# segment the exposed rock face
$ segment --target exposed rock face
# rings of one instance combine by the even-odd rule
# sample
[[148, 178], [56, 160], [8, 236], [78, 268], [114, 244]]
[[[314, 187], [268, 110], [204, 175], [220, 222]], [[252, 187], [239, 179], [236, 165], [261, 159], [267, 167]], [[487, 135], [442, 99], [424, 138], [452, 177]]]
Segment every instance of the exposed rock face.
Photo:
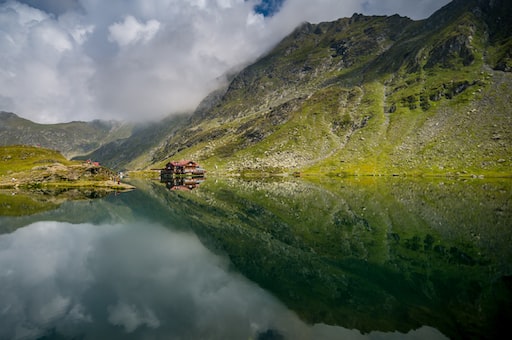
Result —
[[470, 36], [462, 35], [457, 35], [443, 42], [440, 46], [436, 46], [430, 53], [429, 58], [424, 67], [427, 69], [434, 67], [435, 65], [439, 65], [444, 68], [454, 68], [453, 60], [461, 59], [463, 66], [469, 66], [474, 62], [475, 56], [472, 50], [470, 39]]

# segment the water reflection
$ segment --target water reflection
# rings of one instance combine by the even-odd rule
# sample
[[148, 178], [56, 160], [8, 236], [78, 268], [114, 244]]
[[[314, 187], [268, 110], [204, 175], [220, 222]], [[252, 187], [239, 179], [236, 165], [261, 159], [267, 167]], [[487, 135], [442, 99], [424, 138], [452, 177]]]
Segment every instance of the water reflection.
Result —
[[168, 178], [162, 181], [166, 184], [166, 188], [172, 191], [189, 191], [198, 187], [201, 183], [205, 181], [205, 177], [198, 177], [176, 177]]
[[512, 181], [430, 181], [395, 179], [383, 180], [374, 179], [305, 181], [300, 179], [253, 181], [211, 178], [194, 190], [170, 193], [163, 182], [140, 181], [135, 191], [91, 200], [65, 201], [25, 216], [0, 216], [0, 338], [143, 338], [284, 339], [443, 338], [442, 332], [450, 338], [492, 338], [506, 331], [512, 317]]
[[[0, 237], [0, 339], [33, 339], [41, 337], [100, 339], [138, 339], [148, 337], [155, 339], [245, 339], [249, 338], [332, 339], [343, 337], [364, 338], [359, 332], [323, 325], [307, 326], [270, 295], [238, 274], [230, 272], [227, 260], [208, 251], [193, 234], [171, 231], [155, 224], [135, 223], [124, 225], [108, 225], [74, 224], [55, 222], [39, 222]], [[425, 336], [441, 336], [434, 329], [423, 328], [414, 333]], [[374, 333], [370, 337], [379, 337], [384, 334]]]
[[110, 193], [106, 190], [81, 188], [83, 189], [69, 188], [63, 188], [49, 189], [42, 188], [38, 189], [27, 190], [21, 189], [0, 189], [0, 216], [26, 216], [54, 209], [63, 203], [70, 200], [86, 200], [104, 197]]
[[322, 322], [370, 332], [375, 330], [408, 332], [424, 325], [432, 325], [451, 338], [492, 338], [505, 331], [512, 316], [512, 228], [512, 189], [510, 180], [460, 182], [448, 180], [364, 179], [326, 180], [314, 182], [290, 179], [285, 180], [249, 181], [232, 179], [209, 181], [193, 194], [174, 197], [171, 209], [178, 215], [188, 214], [195, 231], [211, 249], [220, 249], [228, 254], [235, 265], [244, 275], [273, 293], [304, 320], [311, 323]]
[[[51, 222], [40, 222], [0, 238], [2, 252], [0, 258], [2, 271], [0, 299], [2, 303], [1, 338], [33, 338], [53, 332], [68, 337], [85, 335], [89, 338], [108, 338], [125, 336], [135, 338], [151, 333], [170, 338], [202, 338], [206, 335], [216, 338], [246, 338], [254, 330], [270, 329], [274, 320], [293, 318], [271, 297], [238, 276], [227, 272], [227, 264], [223, 259], [211, 255], [191, 234], [173, 233], [154, 225], [104, 225], [100, 227], [86, 224], [79, 225]], [[227, 328], [218, 326], [228, 324]]]

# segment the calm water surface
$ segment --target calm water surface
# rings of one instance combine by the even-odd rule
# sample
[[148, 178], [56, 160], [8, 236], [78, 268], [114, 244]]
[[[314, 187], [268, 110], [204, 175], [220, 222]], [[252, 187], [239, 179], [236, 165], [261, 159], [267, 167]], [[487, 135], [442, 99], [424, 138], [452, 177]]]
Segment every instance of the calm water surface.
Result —
[[147, 181], [136, 181], [137, 191], [119, 194], [60, 192], [0, 192], [0, 339], [353, 339], [408, 339], [493, 338], [508, 331], [512, 314], [512, 182], [508, 180], [428, 180], [380, 179], [310, 180], [288, 179], [257, 181], [211, 178], [203, 182], [185, 185]]

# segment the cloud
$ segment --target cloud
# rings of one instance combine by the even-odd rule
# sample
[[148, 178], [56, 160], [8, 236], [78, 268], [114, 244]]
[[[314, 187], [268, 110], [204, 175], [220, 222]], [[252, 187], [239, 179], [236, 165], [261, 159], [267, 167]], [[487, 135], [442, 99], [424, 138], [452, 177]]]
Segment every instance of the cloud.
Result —
[[18, 112], [39, 121], [51, 121], [55, 118], [64, 118], [66, 114], [87, 118], [89, 113], [90, 99], [87, 83], [82, 79], [89, 79], [94, 73], [94, 63], [84, 52], [80, 44], [80, 39], [85, 40], [86, 30], [80, 35], [79, 26], [74, 25], [71, 30], [67, 29], [64, 22], [57, 21], [47, 14], [31, 7], [14, 2], [9, 2], [0, 7], [0, 77], [0, 105], [1, 109]]
[[24, 0], [23, 2], [33, 7], [43, 9], [51, 13], [60, 14], [64, 13], [67, 11], [80, 9], [79, 0]]
[[121, 47], [142, 42], [142, 43], [150, 41], [158, 31], [161, 23], [156, 20], [149, 20], [146, 24], [141, 23], [135, 18], [129, 15], [124, 18], [123, 22], [113, 24], [108, 29], [110, 33], [108, 37], [109, 41], [114, 41]]
[[193, 110], [207, 94], [226, 82], [225, 75], [253, 61], [267, 51], [303, 21], [318, 22], [350, 16], [355, 12], [390, 14], [396, 12], [418, 18], [428, 15], [448, 0], [422, 0], [414, 3], [400, 0], [350, 0], [346, 1], [330, 0], [314, 1], [300, 0], [274, 1], [240, 0], [192, 1], [170, 0], [117, 0], [107, 1], [85, 0], [54, 0], [18, 2], [11, 0], [0, 2], [0, 110], [12, 111], [37, 122], [60, 122], [73, 120], [110, 119], [138, 120], [143, 119], [158, 119], [173, 113]]
[[127, 333], [131, 333], [139, 327], [145, 325], [151, 328], [158, 328], [161, 322], [157, 319], [152, 310], [146, 307], [142, 309], [134, 305], [129, 305], [124, 302], [118, 302], [116, 305], [108, 307], [108, 320], [111, 324], [123, 326]]
[[450, 0], [440, 0], [436, 1], [428, 0], [417, 0], [413, 1], [407, 0], [388, 0], [384, 1], [380, 0], [367, 0], [363, 2], [363, 12], [367, 14], [376, 15], [391, 15], [397, 13], [404, 16], [407, 16], [413, 19], [422, 19], [426, 17], [443, 6], [450, 2]]

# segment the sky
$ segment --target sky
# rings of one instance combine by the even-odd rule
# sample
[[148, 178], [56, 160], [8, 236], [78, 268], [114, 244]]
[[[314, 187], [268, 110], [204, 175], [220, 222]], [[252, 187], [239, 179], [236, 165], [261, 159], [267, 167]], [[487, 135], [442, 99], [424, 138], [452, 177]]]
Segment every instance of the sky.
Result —
[[424, 19], [449, 2], [449, 0], [177, 0], [25, 0], [0, 0], [0, 111], [13, 112], [24, 118], [40, 123], [57, 123], [77, 120], [88, 121], [95, 119], [137, 121], [158, 120], [172, 114], [192, 111], [207, 94], [227, 83], [226, 75], [236, 72], [268, 51], [303, 21], [314, 23], [331, 21], [357, 13], [372, 15], [391, 15], [396, 13], [415, 19]]

